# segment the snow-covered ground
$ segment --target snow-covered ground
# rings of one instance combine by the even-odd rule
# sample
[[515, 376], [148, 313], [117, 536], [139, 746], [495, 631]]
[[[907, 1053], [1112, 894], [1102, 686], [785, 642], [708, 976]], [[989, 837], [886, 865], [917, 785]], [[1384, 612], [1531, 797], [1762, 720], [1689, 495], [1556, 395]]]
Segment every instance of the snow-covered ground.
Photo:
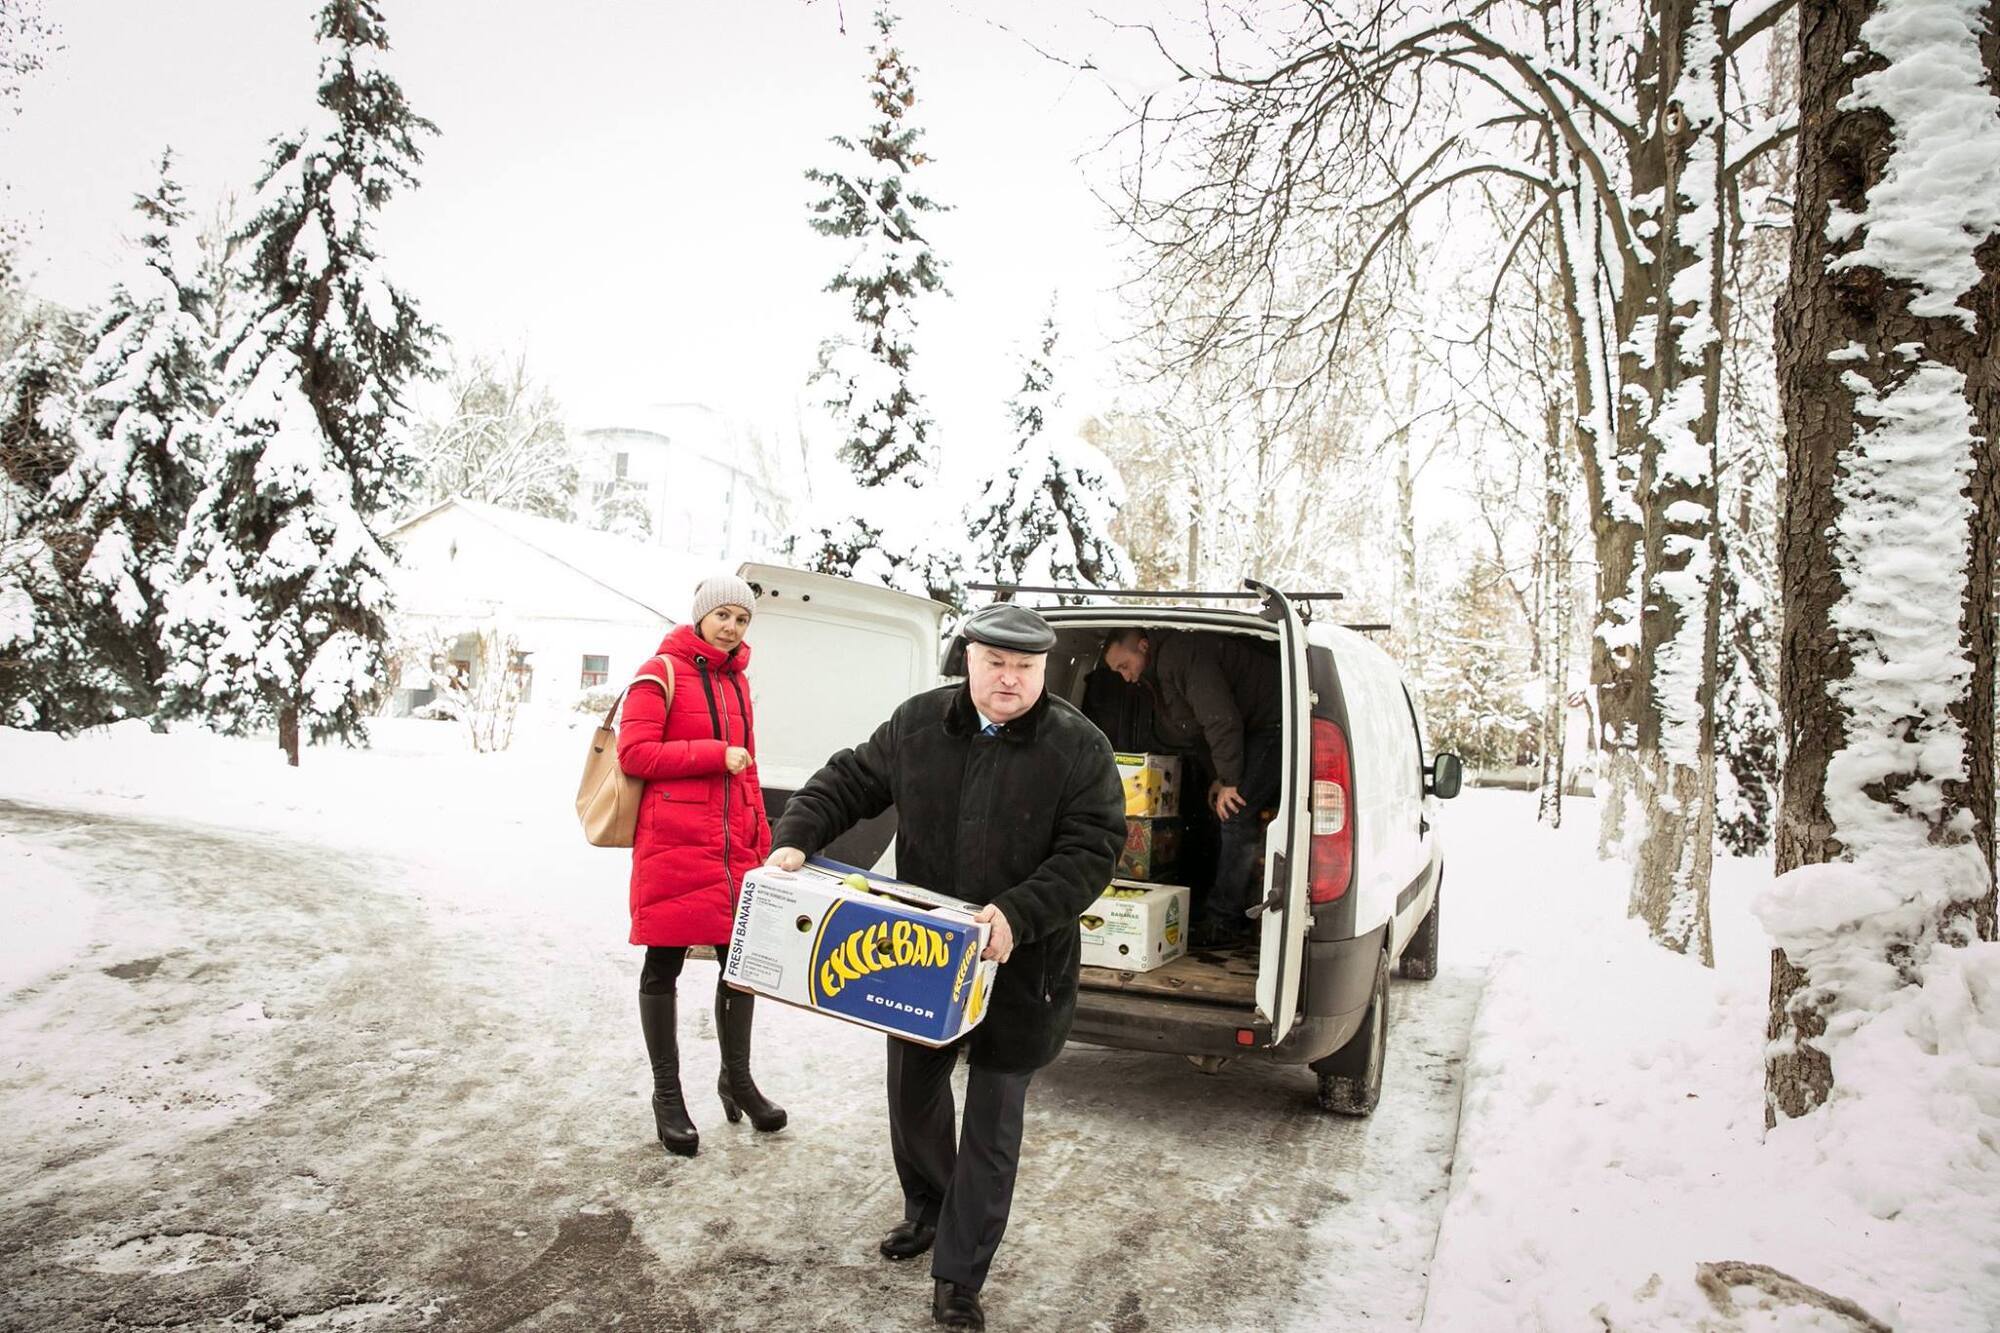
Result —
[[[128, 1327], [815, 1328], [928, 1328], [924, 1269], [884, 1265], [872, 1247], [898, 1210], [881, 1108], [879, 1036], [767, 1002], [757, 1028], [759, 1080], [794, 1113], [791, 1129], [768, 1139], [725, 1124], [701, 1092], [715, 1073], [710, 964], [692, 964], [682, 983], [685, 1067], [704, 1141], [697, 1159], [668, 1159], [650, 1141], [620, 854], [584, 847], [569, 813], [581, 736], [531, 730], [505, 755], [466, 754], [448, 724], [382, 725], [374, 751], [309, 750], [295, 772], [269, 743], [119, 728], [73, 741], [0, 730], [0, 1328]], [[1926, 1028], [1950, 1075], [1916, 1082], [1923, 1095], [1763, 1133], [1760, 1077], [1768, 946], [1747, 909], [1769, 866], [1720, 863], [1714, 973], [1657, 950], [1625, 916], [1622, 873], [1593, 860], [1595, 809], [1576, 800], [1560, 833], [1536, 827], [1531, 795], [1477, 791], [1447, 807], [1452, 852], [1439, 979], [1393, 985], [1390, 1065], [1381, 1109], [1365, 1123], [1318, 1116], [1300, 1072], [1237, 1065], [1208, 1076], [1175, 1059], [1073, 1047], [1035, 1082], [1014, 1220], [987, 1294], [995, 1328], [1860, 1328], [1809, 1306], [1761, 1311], [1759, 1289], [1697, 1282], [1698, 1263], [1764, 1263], [1905, 1330], [1991, 1329], [2000, 1306], [2000, 1126], [1992, 969], [1963, 968], [1952, 1025]], [[1904, 1167], [1938, 1150], [1936, 1169], [1885, 1179], [1869, 1159]], [[1891, 1109], [1905, 1116], [1878, 1146], [1863, 1134]]]

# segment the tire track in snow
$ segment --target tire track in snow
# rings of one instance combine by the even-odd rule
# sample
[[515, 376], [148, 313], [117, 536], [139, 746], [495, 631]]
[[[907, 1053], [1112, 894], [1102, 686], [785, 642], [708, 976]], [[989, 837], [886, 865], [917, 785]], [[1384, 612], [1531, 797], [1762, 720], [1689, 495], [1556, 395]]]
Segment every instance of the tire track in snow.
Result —
[[[225, 1300], [267, 1311], [313, 1309], [330, 1290], [369, 1294], [370, 1327], [732, 1329], [930, 1328], [928, 1264], [887, 1265], [873, 1245], [901, 1209], [887, 1155], [879, 1036], [773, 1005], [759, 1015], [759, 1079], [793, 1110], [793, 1127], [773, 1137], [722, 1124], [711, 1097], [715, 1041], [704, 1019], [713, 964], [692, 964], [683, 980], [683, 1076], [700, 1105], [701, 1157], [668, 1161], [651, 1140], [627, 958], [612, 940], [522, 932], [492, 914], [462, 918], [422, 878], [451, 872], [271, 838], [0, 803], [0, 832], [90, 857], [120, 892], [119, 912], [171, 921], [169, 936], [92, 954], [24, 1000], [45, 1041], [110, 1020], [185, 1068], [210, 1057], [186, 1038], [217, 1012], [253, 1000], [267, 1008], [252, 1050], [224, 1051], [217, 1070], [248, 1072], [269, 1102], [209, 1126], [148, 1107], [126, 1136], [65, 1133], [0, 1183], [0, 1286], [32, 1299], [37, 1333], [101, 1328], [113, 1313], [138, 1322], [178, 1310], [220, 1319]], [[1418, 1319], [1456, 1125], [1460, 1065], [1481, 978], [1450, 967], [1433, 983], [1394, 982], [1390, 1057], [1381, 1109], [1367, 1122], [1321, 1116], [1306, 1071], [1238, 1063], [1211, 1077], [1176, 1059], [1075, 1046], [1034, 1080], [1013, 1222], [986, 1294], [995, 1327], [1162, 1332], [1297, 1325], [1412, 1327]], [[77, 1271], [57, 1251], [83, 1237], [109, 1248], [178, 1226], [244, 1239], [255, 1265], [116, 1277]], [[0, 1068], [0, 1119], [13, 1088]]]

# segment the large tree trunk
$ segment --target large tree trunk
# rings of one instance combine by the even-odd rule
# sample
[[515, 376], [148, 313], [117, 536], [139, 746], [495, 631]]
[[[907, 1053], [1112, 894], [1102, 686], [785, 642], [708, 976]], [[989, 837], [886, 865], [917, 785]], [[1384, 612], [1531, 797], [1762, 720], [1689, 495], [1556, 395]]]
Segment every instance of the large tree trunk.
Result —
[[[1608, 858], [1622, 853], [1626, 808], [1633, 785], [1630, 756], [1636, 737], [1637, 562], [1641, 532], [1635, 494], [1636, 470], [1631, 464], [1637, 437], [1615, 391], [1625, 368], [1614, 378], [1611, 365], [1620, 359], [1616, 346], [1631, 318], [1624, 308], [1630, 299], [1614, 294], [1603, 266], [1603, 218], [1581, 186], [1574, 186], [1558, 204], [1557, 254], [1568, 328], [1575, 406], [1576, 458], [1581, 468], [1593, 539], [1596, 614], [1590, 639], [1590, 675], [1600, 817], [1599, 855]], [[1567, 158], [1566, 172], [1575, 179], [1582, 169]]]
[[1417, 588], [1417, 534], [1415, 514], [1414, 416], [1420, 388], [1419, 377], [1420, 360], [1412, 346], [1409, 356], [1409, 376], [1404, 394], [1401, 417], [1394, 446], [1396, 453], [1396, 516], [1395, 605], [1391, 634], [1403, 653], [1415, 654], [1423, 643], [1420, 601]]
[[300, 746], [299, 707], [295, 702], [288, 701], [280, 708], [277, 721], [279, 745], [287, 757], [288, 765], [294, 767], [299, 765]]
[[1658, 221], [1658, 254], [1654, 264], [1655, 366], [1660, 373], [1660, 396], [1652, 405], [1641, 466], [1646, 597], [1641, 616], [1640, 657], [1645, 672], [1636, 761], [1644, 826], [1633, 871], [1629, 911], [1645, 920], [1655, 941], [1713, 965], [1708, 903], [1714, 824], [1714, 722], [1715, 648], [1719, 616], [1715, 429], [1718, 413], [1722, 346], [1716, 320], [1722, 302], [1725, 121], [1722, 117], [1724, 68], [1713, 9], [1695, 0], [1671, 0], [1659, 9], [1660, 86], [1664, 92], [1657, 124], [1666, 164]]
[[[1540, 780], [1538, 796], [1538, 819], [1556, 828], [1561, 826], [1566, 762], [1565, 748], [1572, 603], [1570, 552], [1570, 508], [1573, 483], [1569, 453], [1574, 419], [1563, 394], [1552, 387], [1544, 410], [1543, 479], [1543, 510], [1537, 552], [1537, 608], [1540, 619], [1542, 708], [1539, 723]], [[1561, 364], [1561, 347], [1551, 349], [1553, 364]]]
[[[1884, 199], [1883, 180], [1895, 168], [1902, 188], [1948, 197], [1954, 176], [1923, 178], [1923, 153], [1897, 160], [1909, 127], [1857, 95], [1856, 82], [1888, 62], [1862, 38], [1862, 26], [1883, 6], [1866, 0], [1833, 0], [1801, 10], [1801, 127], [1791, 280], [1778, 311], [1779, 368], [1788, 462], [1780, 560], [1784, 605], [1779, 690], [1787, 748], [1776, 834], [1777, 871], [1842, 860], [1877, 870], [1876, 881], [1921, 907], [1914, 930], [1888, 944], [1886, 961], [1908, 978], [1932, 945], [1994, 936], [1993, 574], [1996, 518], [1994, 441], [2000, 429], [2000, 234], [1976, 238], [1977, 284], [1951, 307], [1886, 266], [1872, 226], [1849, 224]], [[1773, 953], [1766, 1121], [1804, 1114], [1825, 1100], [1837, 1074], [1819, 1042], [1840, 993], [1781, 949]], [[2000, 6], [1991, 5], [1979, 48], [1986, 89], [2000, 87]]]

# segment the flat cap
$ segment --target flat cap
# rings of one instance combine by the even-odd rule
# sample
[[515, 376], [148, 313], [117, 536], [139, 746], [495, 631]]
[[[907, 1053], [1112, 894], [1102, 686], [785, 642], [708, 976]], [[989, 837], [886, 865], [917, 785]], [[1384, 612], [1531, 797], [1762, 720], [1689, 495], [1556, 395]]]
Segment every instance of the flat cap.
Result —
[[961, 634], [968, 643], [981, 643], [1008, 651], [1028, 653], [1045, 653], [1055, 645], [1055, 633], [1044, 619], [1033, 610], [1010, 603], [993, 603], [978, 609], [967, 618], [961, 627]]

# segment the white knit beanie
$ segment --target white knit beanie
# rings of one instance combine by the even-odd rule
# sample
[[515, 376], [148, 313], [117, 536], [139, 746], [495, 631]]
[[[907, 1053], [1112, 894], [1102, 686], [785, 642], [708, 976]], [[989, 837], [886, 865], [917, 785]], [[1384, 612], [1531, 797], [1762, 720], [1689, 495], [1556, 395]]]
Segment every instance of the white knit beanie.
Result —
[[755, 593], [745, 580], [732, 574], [718, 574], [705, 579], [696, 588], [693, 601], [691, 623], [697, 625], [711, 612], [720, 606], [731, 605], [740, 606], [754, 615]]

